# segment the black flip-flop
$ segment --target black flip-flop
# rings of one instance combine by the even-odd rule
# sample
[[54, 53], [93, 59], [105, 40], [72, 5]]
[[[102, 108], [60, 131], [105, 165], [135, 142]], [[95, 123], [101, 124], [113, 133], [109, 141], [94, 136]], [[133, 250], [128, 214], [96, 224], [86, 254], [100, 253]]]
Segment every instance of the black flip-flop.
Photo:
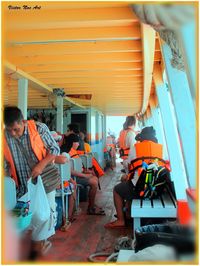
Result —
[[87, 210], [87, 214], [90, 215], [106, 215], [104, 210], [101, 210], [97, 211], [96, 208], [91, 208]]

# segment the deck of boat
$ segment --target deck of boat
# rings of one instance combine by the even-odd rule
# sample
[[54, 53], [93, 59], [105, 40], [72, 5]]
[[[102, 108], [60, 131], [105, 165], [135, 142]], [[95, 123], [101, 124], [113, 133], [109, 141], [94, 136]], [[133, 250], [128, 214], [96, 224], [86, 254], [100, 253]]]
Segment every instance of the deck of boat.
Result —
[[121, 236], [130, 236], [132, 233], [132, 229], [131, 225], [123, 229], [105, 229], [104, 224], [110, 221], [114, 218], [115, 210], [113, 202], [113, 196], [112, 191], [115, 184], [119, 182], [119, 178], [121, 174], [121, 164], [118, 162], [116, 167], [113, 171], [110, 169], [107, 170], [105, 175], [101, 179], [101, 190], [97, 192], [96, 203], [105, 209], [106, 216], [86, 215], [87, 204], [85, 201], [80, 203], [81, 212], [66, 233], [59, 230], [57, 230], [55, 235], [51, 239], [53, 245], [50, 251], [43, 260], [50, 262], [87, 262], [89, 257], [92, 253], [101, 252], [108, 252], [113, 253], [115, 244], [117, 238]]

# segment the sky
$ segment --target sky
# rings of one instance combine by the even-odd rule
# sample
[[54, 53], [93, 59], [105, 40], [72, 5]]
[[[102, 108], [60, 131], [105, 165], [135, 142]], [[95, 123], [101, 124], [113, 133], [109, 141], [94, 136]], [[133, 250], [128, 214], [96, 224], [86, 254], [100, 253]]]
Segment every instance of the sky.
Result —
[[113, 132], [116, 138], [120, 137], [119, 136], [119, 133], [122, 129], [123, 128], [123, 124], [125, 121], [126, 120], [126, 116], [107, 116], [106, 118], [106, 122], [107, 134], [107, 136], [109, 131]]

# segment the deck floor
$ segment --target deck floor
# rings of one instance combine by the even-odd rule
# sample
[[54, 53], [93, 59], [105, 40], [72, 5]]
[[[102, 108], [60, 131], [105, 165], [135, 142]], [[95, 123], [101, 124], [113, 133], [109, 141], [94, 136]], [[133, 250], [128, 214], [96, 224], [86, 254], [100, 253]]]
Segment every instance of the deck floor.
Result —
[[47, 262], [87, 262], [89, 255], [98, 252], [106, 252], [113, 253], [115, 244], [117, 238], [121, 236], [131, 236], [132, 232], [132, 226], [130, 225], [123, 229], [105, 229], [104, 224], [110, 221], [114, 218], [115, 210], [113, 203], [113, 195], [112, 193], [114, 185], [119, 182], [119, 178], [121, 174], [121, 167], [120, 163], [117, 163], [117, 167], [112, 171], [111, 169], [107, 170], [105, 175], [100, 179], [101, 185], [101, 191], [98, 190], [97, 194], [96, 203], [105, 209], [106, 216], [86, 215], [87, 204], [85, 201], [80, 203], [81, 212], [66, 233], [59, 230], [57, 230], [55, 235], [51, 239], [53, 245], [50, 251], [43, 260]]

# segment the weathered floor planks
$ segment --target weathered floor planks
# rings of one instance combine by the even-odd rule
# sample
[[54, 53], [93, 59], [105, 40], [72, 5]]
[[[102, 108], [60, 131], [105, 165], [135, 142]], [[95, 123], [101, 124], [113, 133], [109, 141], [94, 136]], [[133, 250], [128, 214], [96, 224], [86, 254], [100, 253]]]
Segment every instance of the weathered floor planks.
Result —
[[50, 251], [43, 260], [47, 262], [87, 262], [90, 254], [97, 252], [108, 252], [112, 253], [114, 250], [114, 246], [117, 238], [121, 236], [132, 235], [132, 229], [131, 225], [124, 229], [105, 229], [104, 224], [112, 220], [114, 216], [115, 212], [113, 201], [113, 197], [112, 193], [114, 185], [119, 181], [121, 167], [118, 163], [114, 171], [110, 170], [107, 171], [105, 176], [101, 177], [101, 191], [98, 191], [96, 202], [98, 205], [104, 208], [106, 212], [106, 216], [91, 216], [86, 214], [87, 205], [88, 204], [84, 202], [80, 204], [82, 211], [77, 217], [76, 221], [73, 222], [71, 227], [69, 228], [67, 232], [56, 231], [56, 235], [54, 235], [51, 239], [53, 245]]

